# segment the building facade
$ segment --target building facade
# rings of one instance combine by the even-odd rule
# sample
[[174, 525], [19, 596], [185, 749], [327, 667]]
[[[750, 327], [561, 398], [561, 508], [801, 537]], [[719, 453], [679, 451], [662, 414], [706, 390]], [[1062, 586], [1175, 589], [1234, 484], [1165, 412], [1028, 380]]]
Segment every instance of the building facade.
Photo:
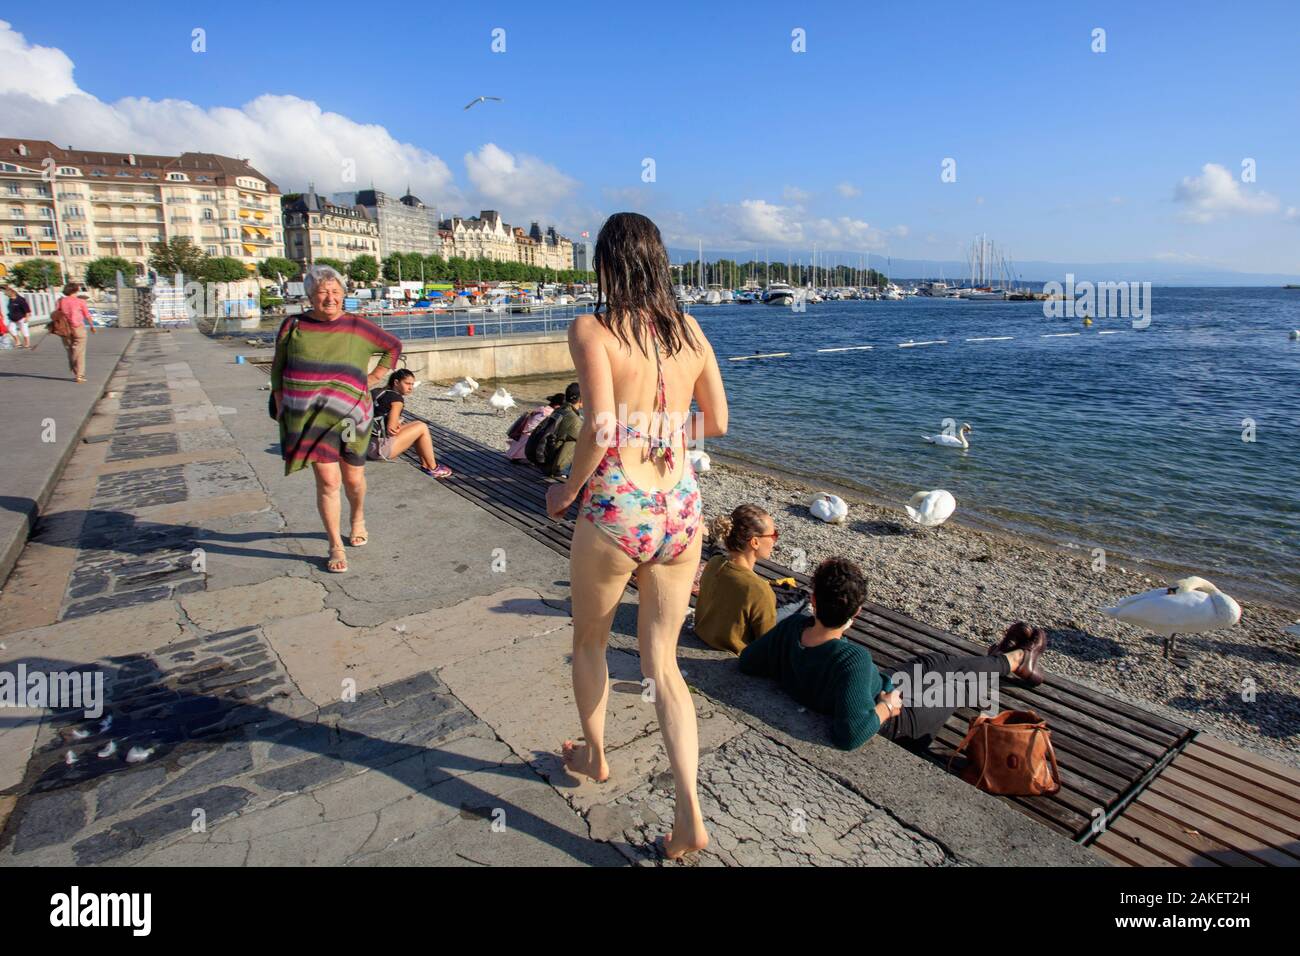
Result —
[[393, 253], [417, 253], [424, 256], [443, 255], [436, 210], [428, 207], [417, 197], [408, 192], [399, 199], [374, 189], [357, 191], [353, 202], [378, 223], [381, 258]]
[[309, 187], [308, 193], [284, 195], [282, 202], [285, 252], [286, 257], [304, 267], [309, 266], [322, 257], [338, 259], [346, 263], [364, 254], [380, 259], [380, 235], [378, 223], [361, 207], [337, 204], [324, 199]]
[[166, 156], [61, 148], [47, 141], [4, 138], [0, 140], [0, 220], [0, 264], [6, 273], [16, 264], [36, 258], [57, 260], [67, 279], [82, 280], [86, 264], [104, 256], [117, 256], [134, 263], [137, 275], [144, 274], [154, 244], [185, 236], [208, 255], [237, 258], [252, 273], [261, 259], [281, 254], [284, 241], [278, 187], [246, 161], [205, 152]]
[[572, 268], [581, 271], [594, 271], [594, 247], [590, 242], [580, 241], [572, 244], [573, 254], [573, 261]]

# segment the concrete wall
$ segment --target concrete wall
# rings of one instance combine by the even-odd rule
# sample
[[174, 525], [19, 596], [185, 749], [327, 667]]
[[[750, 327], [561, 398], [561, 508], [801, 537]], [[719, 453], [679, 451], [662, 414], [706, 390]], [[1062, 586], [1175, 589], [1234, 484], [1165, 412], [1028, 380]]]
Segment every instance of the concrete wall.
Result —
[[411, 340], [404, 343], [405, 364], [423, 381], [449, 381], [468, 376], [478, 379], [492, 379], [544, 374], [560, 374], [574, 370], [565, 332], [551, 332], [491, 337], [460, 337], [442, 340]]

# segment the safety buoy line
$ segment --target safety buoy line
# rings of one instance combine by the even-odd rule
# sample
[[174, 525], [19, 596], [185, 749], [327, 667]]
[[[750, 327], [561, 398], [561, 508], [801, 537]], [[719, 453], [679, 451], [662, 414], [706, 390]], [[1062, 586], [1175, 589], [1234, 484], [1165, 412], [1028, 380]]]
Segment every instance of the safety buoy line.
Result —
[[1005, 341], [1014, 340], [1014, 336], [1004, 336], [1000, 337], [988, 337], [968, 338], [964, 340], [967, 342]]

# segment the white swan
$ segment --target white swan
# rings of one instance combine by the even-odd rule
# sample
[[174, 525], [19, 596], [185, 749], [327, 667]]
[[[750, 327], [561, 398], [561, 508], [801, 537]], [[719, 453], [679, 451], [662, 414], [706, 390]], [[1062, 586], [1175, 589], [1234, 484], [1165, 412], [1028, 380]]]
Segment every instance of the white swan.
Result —
[[848, 505], [840, 497], [827, 493], [819, 493], [809, 502], [809, 509], [813, 516], [817, 517], [826, 522], [831, 523], [843, 524], [847, 521]]
[[1154, 589], [1124, 598], [1112, 607], [1100, 609], [1106, 614], [1121, 621], [1165, 637], [1164, 657], [1169, 657], [1173, 651], [1175, 634], [1194, 634], [1236, 626], [1241, 616], [1241, 608], [1235, 600], [1218, 590], [1214, 584], [1202, 578], [1193, 576], [1176, 581], [1172, 586]]
[[473, 391], [477, 391], [480, 387], [476, 380], [472, 379], [471, 377], [465, 376], [460, 379], [459, 382], [465, 384]]
[[709, 471], [711, 467], [710, 455], [699, 449], [690, 449], [688, 452], [688, 457], [695, 472], [700, 473], [704, 473]]
[[507, 410], [516, 407], [516, 403], [508, 391], [503, 387], [498, 387], [494, 393], [489, 399], [489, 404], [496, 408], [498, 415]]
[[906, 507], [907, 514], [914, 522], [924, 527], [936, 527], [944, 523], [955, 512], [956, 502], [951, 493], [945, 490], [917, 491]]
[[474, 392], [476, 388], [473, 388], [463, 381], [459, 381], [455, 383], [444, 393], [446, 397], [458, 399], [463, 403], [466, 397]]
[[956, 436], [942, 434], [934, 435], [923, 435], [922, 437], [929, 443], [944, 447], [967, 449], [970, 447], [966, 435], [973, 430], [969, 423], [963, 423]]

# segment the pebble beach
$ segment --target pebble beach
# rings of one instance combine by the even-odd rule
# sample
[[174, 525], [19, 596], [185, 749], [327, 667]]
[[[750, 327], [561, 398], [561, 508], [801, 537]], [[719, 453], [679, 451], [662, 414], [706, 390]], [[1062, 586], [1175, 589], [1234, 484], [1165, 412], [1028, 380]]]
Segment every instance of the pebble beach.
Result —
[[[1162, 658], [1163, 639], [1109, 618], [1098, 609], [1171, 580], [1112, 557], [1103, 569], [1095, 569], [1092, 554], [1047, 547], [1025, 538], [963, 526], [957, 517], [935, 530], [913, 526], [902, 507], [870, 501], [851, 491], [726, 462], [711, 452], [711, 468], [700, 477], [706, 521], [745, 503], [756, 503], [774, 515], [781, 536], [772, 560], [793, 565], [801, 549], [810, 569], [827, 556], [846, 556], [860, 564], [870, 583], [870, 600], [983, 644], [995, 641], [1009, 624], [1020, 619], [1049, 631], [1044, 667], [1275, 759], [1300, 767], [1300, 638], [1283, 630], [1300, 619], [1300, 609], [1235, 596], [1242, 608], [1242, 621], [1233, 629], [1177, 638], [1187, 660], [1176, 662]], [[442, 397], [449, 383], [423, 383], [409, 399], [408, 410], [493, 448], [506, 449], [505, 431], [518, 413], [540, 399], [518, 383], [508, 385], [521, 408], [498, 417], [486, 402], [497, 383], [485, 383], [464, 403]], [[819, 490], [839, 494], [850, 506], [845, 524], [827, 524], [809, 514], [808, 502]], [[1185, 570], [1214, 580], [1213, 568]]]

